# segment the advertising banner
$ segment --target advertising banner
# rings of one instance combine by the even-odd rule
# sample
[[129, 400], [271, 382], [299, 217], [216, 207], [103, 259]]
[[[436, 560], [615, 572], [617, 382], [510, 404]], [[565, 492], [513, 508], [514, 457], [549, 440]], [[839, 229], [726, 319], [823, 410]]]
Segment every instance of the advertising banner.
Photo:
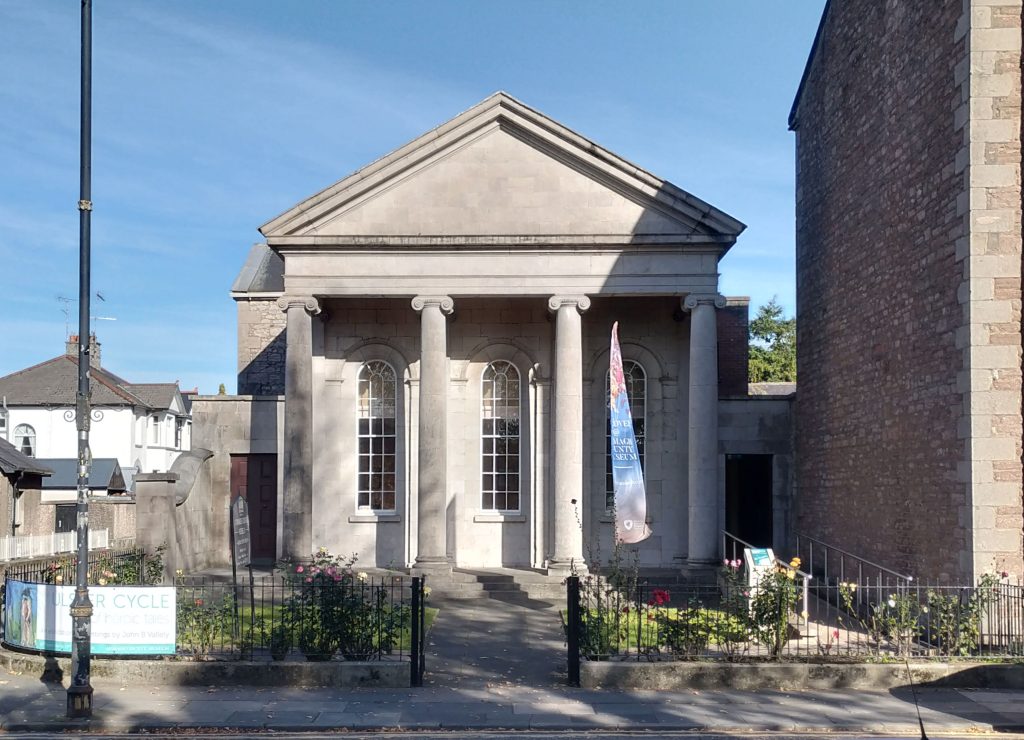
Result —
[[[93, 655], [173, 655], [175, 651], [176, 629], [175, 587], [121, 586], [91, 586], [88, 592], [94, 608], [92, 619], [91, 647]], [[75, 587], [6, 580], [4, 640], [8, 645], [53, 652], [71, 652], [72, 621], [69, 610], [75, 594]]]
[[609, 392], [609, 416], [611, 432], [611, 454], [614, 491], [616, 540], [628, 544], [638, 543], [650, 536], [652, 532], [646, 523], [646, 500], [643, 474], [637, 447], [625, 382], [617, 330], [619, 325], [615, 322], [612, 327], [610, 357]]

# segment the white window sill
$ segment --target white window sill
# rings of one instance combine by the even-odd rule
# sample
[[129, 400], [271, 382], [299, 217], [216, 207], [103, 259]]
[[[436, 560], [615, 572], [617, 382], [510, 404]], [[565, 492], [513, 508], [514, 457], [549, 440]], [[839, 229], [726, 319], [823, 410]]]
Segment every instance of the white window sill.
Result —
[[507, 523], [526, 522], [526, 514], [511, 512], [512, 513], [487, 512], [474, 515], [473, 521], [477, 523]]
[[348, 516], [348, 523], [372, 523], [395, 522], [401, 522], [401, 517], [398, 513], [386, 512], [375, 513], [367, 512]]

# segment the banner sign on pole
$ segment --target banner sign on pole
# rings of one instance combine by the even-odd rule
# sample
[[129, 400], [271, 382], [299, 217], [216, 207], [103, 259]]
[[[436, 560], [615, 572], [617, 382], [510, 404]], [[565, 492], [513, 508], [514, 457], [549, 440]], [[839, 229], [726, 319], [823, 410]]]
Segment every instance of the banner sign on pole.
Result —
[[[175, 587], [115, 586], [90, 586], [89, 592], [93, 605], [91, 645], [93, 655], [175, 655], [176, 627]], [[12, 646], [45, 651], [70, 653], [72, 644], [72, 622], [70, 607], [75, 595], [75, 587], [7, 580], [5, 594], [4, 642]]]
[[638, 452], [626, 387], [618, 338], [618, 323], [614, 322], [611, 335], [609, 387], [609, 415], [611, 434], [611, 454], [614, 491], [616, 539], [620, 542], [630, 544], [641, 542], [653, 533], [646, 523], [646, 500], [643, 475]]
[[232, 523], [234, 539], [234, 552], [236, 565], [243, 567], [250, 565], [251, 554], [250, 525], [246, 499], [239, 495], [232, 503]]

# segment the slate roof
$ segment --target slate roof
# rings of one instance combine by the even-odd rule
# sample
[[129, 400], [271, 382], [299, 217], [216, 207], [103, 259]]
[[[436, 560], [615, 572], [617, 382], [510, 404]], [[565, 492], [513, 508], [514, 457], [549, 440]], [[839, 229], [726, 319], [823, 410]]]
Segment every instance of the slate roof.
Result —
[[[127, 490], [122, 472], [118, 461], [114, 458], [97, 458], [92, 461], [88, 483], [89, 490], [106, 490], [110, 492], [123, 492]], [[54, 458], [50, 459], [41, 459], [37, 462], [44, 463], [53, 470], [53, 475], [43, 480], [42, 490], [65, 490], [77, 488], [78, 473], [77, 468], [78, 461], [73, 458]]]
[[179, 390], [176, 383], [152, 383], [150, 384], [127, 384], [123, 386], [131, 393], [142, 400], [147, 407], [154, 409], [167, 409], [172, 407]]
[[[8, 406], [43, 406], [47, 407], [74, 406], [76, 402], [78, 367], [78, 357], [65, 354], [28, 368], [0, 378], [0, 398], [5, 398]], [[102, 368], [93, 367], [91, 371], [91, 403], [96, 406], [139, 406], [152, 409], [169, 409], [173, 395], [168, 394], [165, 388], [177, 389], [176, 384], [130, 384], [122, 378]], [[160, 405], [166, 396], [168, 404]]]
[[13, 445], [5, 440], [0, 439], [0, 472], [6, 474], [19, 473], [29, 473], [44, 476], [52, 475], [53, 471], [37, 460], [22, 453]]
[[261, 293], [282, 294], [284, 290], [284, 268], [283, 259], [266, 244], [260, 243], [253, 245], [242, 268], [231, 289], [231, 293]]

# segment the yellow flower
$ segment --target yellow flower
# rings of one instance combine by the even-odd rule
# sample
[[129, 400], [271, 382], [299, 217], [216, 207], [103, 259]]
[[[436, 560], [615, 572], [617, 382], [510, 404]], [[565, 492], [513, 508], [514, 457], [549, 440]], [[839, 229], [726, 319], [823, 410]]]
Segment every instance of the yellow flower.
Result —
[[803, 610], [801, 613], [802, 618], [806, 620], [807, 619], [809, 618], [809, 614], [808, 610]]
[[55, 582], [58, 583], [62, 583], [64, 579], [62, 574], [57, 574], [55, 578]]
[[802, 561], [799, 557], [793, 557], [790, 562], [790, 567], [797, 568], [801, 565]]
[[786, 570], [786, 575], [790, 580], [794, 580], [795, 578], [795, 571], [793, 570], [788, 570], [787, 572]]
[[431, 588], [428, 586], [423, 587], [423, 592], [425, 596], [429, 596], [431, 592]]
[[101, 586], [103, 586], [107, 585], [107, 580], [104, 578], [99, 578], [97, 583]]
[[356, 577], [359, 581], [364, 582], [368, 579], [368, 574], [364, 572], [359, 572]]
[[176, 569], [175, 574], [176, 577], [180, 577], [184, 575], [183, 569], [178, 568], [180, 569]]

